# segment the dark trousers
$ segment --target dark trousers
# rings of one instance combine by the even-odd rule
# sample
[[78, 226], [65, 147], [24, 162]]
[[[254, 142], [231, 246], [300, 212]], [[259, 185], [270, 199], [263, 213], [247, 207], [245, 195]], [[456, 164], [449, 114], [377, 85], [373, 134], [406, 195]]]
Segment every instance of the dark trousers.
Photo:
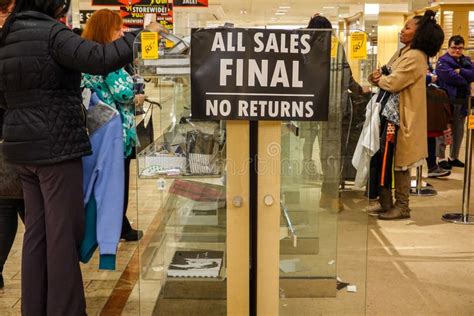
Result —
[[123, 217], [121, 234], [124, 235], [128, 233], [132, 230], [131, 224], [126, 215], [127, 210], [129, 201], [129, 196], [130, 174], [130, 167], [131, 161], [134, 157], [127, 157], [124, 162], [125, 170], [125, 174], [124, 195], [123, 216]]
[[22, 269], [22, 316], [66, 316], [86, 315], [84, 291], [79, 261], [79, 249], [84, 230], [83, 177], [82, 160], [76, 159], [52, 165], [40, 166], [21, 166], [17, 168], [19, 174], [22, 181], [25, 203], [25, 231], [23, 248]]
[[14, 241], [16, 235], [18, 224], [18, 213], [24, 221], [24, 205], [23, 200], [19, 199], [1, 199], [0, 202], [0, 273], [2, 273], [6, 261]]
[[431, 169], [437, 166], [437, 162], [436, 161], [437, 157], [436, 156], [436, 137], [428, 137], [428, 157], [426, 158], [428, 167], [428, 169]]

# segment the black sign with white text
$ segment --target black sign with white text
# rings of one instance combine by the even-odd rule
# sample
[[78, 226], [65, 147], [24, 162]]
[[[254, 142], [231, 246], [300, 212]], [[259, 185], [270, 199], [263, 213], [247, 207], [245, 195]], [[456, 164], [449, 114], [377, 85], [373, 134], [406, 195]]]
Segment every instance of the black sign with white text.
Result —
[[216, 28], [218, 29], [199, 29], [192, 32], [191, 45], [192, 118], [199, 119], [240, 120], [283, 120], [306, 121], [324, 121], [328, 119], [331, 38], [331, 31], [242, 29]]

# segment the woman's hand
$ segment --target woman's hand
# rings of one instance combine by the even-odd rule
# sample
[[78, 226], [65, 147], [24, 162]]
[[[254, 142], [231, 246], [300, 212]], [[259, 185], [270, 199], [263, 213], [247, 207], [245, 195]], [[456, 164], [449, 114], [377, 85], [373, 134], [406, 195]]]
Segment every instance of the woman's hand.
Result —
[[136, 94], [134, 98], [134, 103], [136, 107], [142, 107], [146, 97], [144, 94]]
[[369, 79], [373, 84], [378, 85], [378, 81], [379, 82], [382, 75], [380, 71], [380, 69], [376, 69], [369, 77]]
[[145, 29], [152, 32], [163, 32], [167, 34], [170, 32], [161, 24], [156, 22], [152, 22], [146, 26]]

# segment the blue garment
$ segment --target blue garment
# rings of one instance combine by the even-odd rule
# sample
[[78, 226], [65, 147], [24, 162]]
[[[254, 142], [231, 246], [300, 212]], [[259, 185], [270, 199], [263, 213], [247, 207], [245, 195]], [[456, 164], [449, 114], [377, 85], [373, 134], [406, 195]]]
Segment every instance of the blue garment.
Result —
[[120, 117], [117, 111], [99, 101], [99, 104], [89, 109], [88, 118], [88, 125], [91, 135], [90, 139], [93, 151], [91, 156], [83, 157], [84, 183], [84, 202], [86, 206], [86, 220], [84, 237], [80, 251], [80, 260], [85, 263], [89, 261], [98, 244], [100, 255], [100, 269], [115, 269], [115, 256], [120, 238], [123, 214], [124, 170], [122, 124]]
[[[438, 77], [437, 84], [442, 88], [446, 90], [451, 99], [455, 99], [458, 95], [459, 89], [465, 89], [467, 97], [470, 95], [470, 85], [474, 80], [474, 66], [469, 57], [463, 56], [458, 61], [447, 53], [440, 57], [437, 63], [436, 74]], [[454, 69], [460, 69], [460, 74], [456, 73]]]

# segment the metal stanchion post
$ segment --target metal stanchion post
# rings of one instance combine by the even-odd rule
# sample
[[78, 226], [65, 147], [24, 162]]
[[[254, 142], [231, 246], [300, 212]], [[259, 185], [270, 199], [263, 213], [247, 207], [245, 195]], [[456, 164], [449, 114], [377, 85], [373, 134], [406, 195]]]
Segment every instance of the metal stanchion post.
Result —
[[[443, 221], [455, 223], [460, 224], [474, 224], [474, 217], [469, 214], [470, 193], [471, 179], [472, 157], [472, 146], [473, 138], [472, 136], [473, 130], [469, 128], [469, 116], [466, 124], [467, 128], [466, 139], [465, 167], [464, 172], [464, 181], [462, 201], [462, 213], [447, 213], [442, 216]], [[468, 100], [468, 114], [472, 116], [471, 99], [470, 97]]]
[[422, 182], [422, 166], [418, 166], [416, 170], [416, 174], [415, 187], [412, 186], [410, 194], [413, 196], [432, 196], [437, 195], [437, 191], [434, 189], [427, 186], [428, 187], [423, 187]]

